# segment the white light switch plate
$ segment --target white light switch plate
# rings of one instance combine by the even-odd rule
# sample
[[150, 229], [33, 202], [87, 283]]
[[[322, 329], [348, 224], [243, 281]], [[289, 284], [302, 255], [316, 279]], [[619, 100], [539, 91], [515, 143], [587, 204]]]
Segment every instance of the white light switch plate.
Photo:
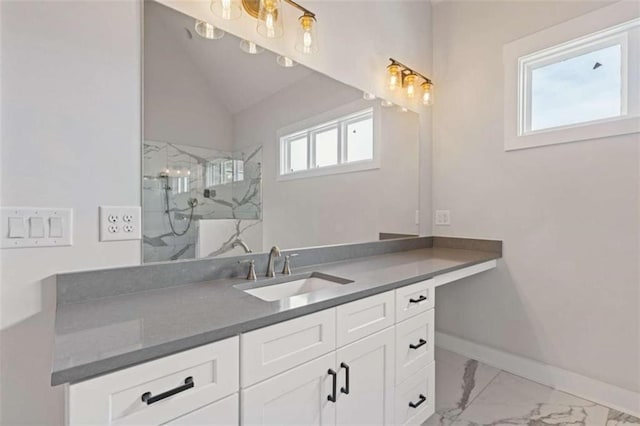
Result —
[[435, 225], [444, 226], [448, 226], [451, 224], [450, 217], [450, 211], [448, 210], [436, 210], [435, 213]]
[[100, 241], [141, 240], [141, 208], [138, 206], [100, 206], [99, 210], [100, 220]]
[[[72, 246], [73, 222], [73, 210], [66, 208], [7, 207], [2, 207], [0, 211], [1, 233], [0, 248], [28, 248], [39, 247]], [[52, 218], [56, 224], [52, 233], [51, 224]]]

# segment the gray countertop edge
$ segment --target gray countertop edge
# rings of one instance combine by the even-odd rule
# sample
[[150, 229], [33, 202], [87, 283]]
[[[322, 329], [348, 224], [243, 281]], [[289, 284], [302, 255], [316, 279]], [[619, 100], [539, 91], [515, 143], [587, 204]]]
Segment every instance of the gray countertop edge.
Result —
[[297, 308], [238, 323], [191, 336], [181, 339], [107, 358], [101, 360], [56, 371], [51, 373], [51, 385], [55, 386], [67, 383], [71, 384], [86, 380], [168, 356], [254, 330], [357, 300], [435, 277], [450, 272], [501, 258], [501, 254], [495, 252], [493, 256], [443, 269], [380, 285]]

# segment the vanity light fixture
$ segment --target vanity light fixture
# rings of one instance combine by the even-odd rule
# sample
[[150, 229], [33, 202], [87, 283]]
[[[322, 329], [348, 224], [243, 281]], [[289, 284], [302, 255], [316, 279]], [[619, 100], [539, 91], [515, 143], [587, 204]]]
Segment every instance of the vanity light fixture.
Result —
[[433, 103], [433, 95], [432, 90], [433, 84], [430, 82], [423, 82], [421, 86], [423, 90], [423, 92], [422, 101], [424, 105], [432, 105]]
[[364, 91], [366, 92], [363, 92], [363, 99], [366, 100], [372, 100], [376, 99], [376, 96], [372, 93], [368, 92]]
[[240, 49], [246, 53], [254, 55], [262, 53], [265, 49], [251, 41], [242, 39], [240, 43]]
[[224, 37], [225, 33], [224, 31], [220, 29], [205, 21], [199, 20], [195, 20], [195, 30], [197, 34], [206, 39], [212, 40], [216, 40]]
[[236, 19], [240, 17], [243, 9], [249, 15], [257, 20], [256, 31], [263, 36], [271, 39], [283, 37], [284, 31], [283, 14], [282, 6], [283, 2], [288, 4], [302, 12], [299, 20], [295, 44], [295, 49], [304, 54], [312, 54], [318, 52], [318, 46], [316, 34], [316, 15], [312, 12], [292, 0], [212, 0], [210, 6], [211, 12], [225, 20]]
[[401, 74], [400, 67], [397, 63], [392, 63], [387, 67], [388, 79], [388, 86], [390, 90], [394, 90], [401, 86], [401, 81], [402, 77]]
[[394, 90], [398, 88], [404, 88], [407, 99], [414, 99], [418, 92], [418, 83], [421, 79], [420, 87], [422, 90], [422, 103], [425, 105], [431, 105], [433, 101], [433, 84], [430, 79], [392, 58], [390, 58], [391, 64], [387, 66], [387, 76], [388, 86], [390, 90]]
[[280, 38], [284, 34], [284, 30], [281, 7], [281, 0], [260, 0], [259, 7], [257, 27], [257, 32], [261, 35], [267, 38]]
[[286, 68], [290, 68], [296, 66], [297, 64], [296, 62], [286, 56], [278, 55], [276, 59], [277, 64], [281, 66]]
[[296, 50], [304, 54], [310, 54], [318, 52], [318, 45], [315, 30], [316, 19], [314, 14], [305, 10], [303, 14], [299, 19], [299, 27], [295, 46]]

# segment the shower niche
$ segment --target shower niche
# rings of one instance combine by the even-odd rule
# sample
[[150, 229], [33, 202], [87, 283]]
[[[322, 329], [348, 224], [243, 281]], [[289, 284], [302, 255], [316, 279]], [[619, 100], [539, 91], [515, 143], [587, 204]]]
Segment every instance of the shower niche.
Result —
[[144, 164], [143, 195], [144, 217], [143, 231], [144, 261], [149, 262], [238, 254], [250, 250], [262, 250], [261, 147], [252, 147], [233, 152], [155, 141], [144, 141]]

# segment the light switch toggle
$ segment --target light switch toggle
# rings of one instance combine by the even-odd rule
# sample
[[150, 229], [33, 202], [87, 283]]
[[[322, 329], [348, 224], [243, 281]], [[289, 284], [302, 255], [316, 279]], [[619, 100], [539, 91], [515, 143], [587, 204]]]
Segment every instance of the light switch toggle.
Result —
[[9, 238], [25, 238], [25, 228], [24, 221], [22, 217], [8, 217], [9, 234]]
[[63, 227], [62, 218], [60, 217], [50, 217], [49, 222], [49, 237], [52, 238], [62, 238], [63, 236]]
[[42, 217], [29, 217], [30, 227], [30, 238], [45, 238], [44, 225], [44, 221]]

